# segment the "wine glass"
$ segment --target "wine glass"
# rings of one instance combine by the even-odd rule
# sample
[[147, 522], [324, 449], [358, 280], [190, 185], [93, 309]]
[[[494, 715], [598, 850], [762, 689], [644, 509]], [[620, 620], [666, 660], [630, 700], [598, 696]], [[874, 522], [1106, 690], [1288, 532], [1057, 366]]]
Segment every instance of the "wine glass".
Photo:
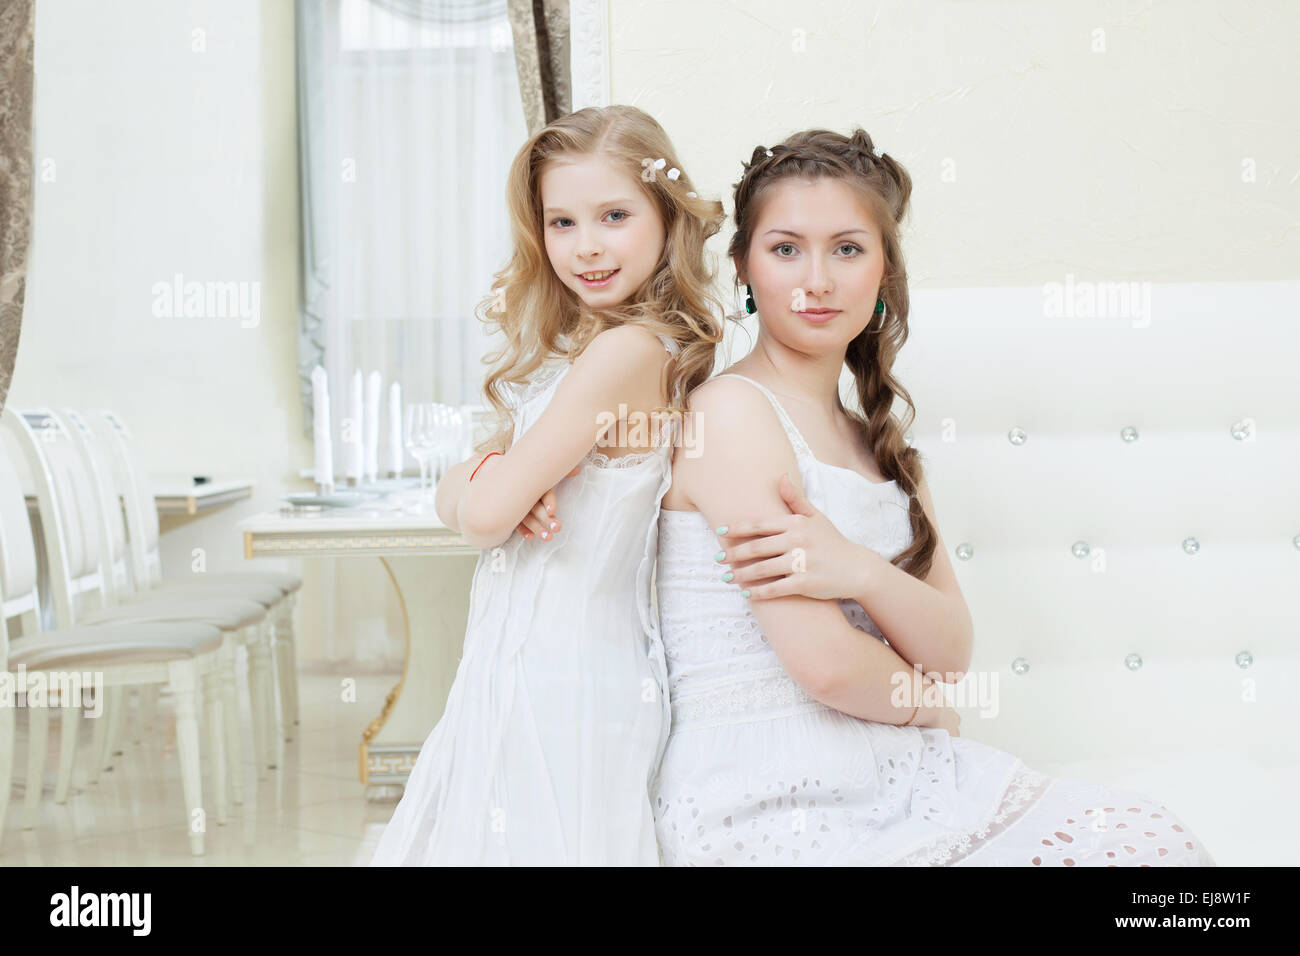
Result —
[[404, 438], [404, 443], [409, 453], [416, 459], [420, 469], [419, 493], [416, 504], [412, 510], [418, 513], [424, 511], [427, 492], [429, 463], [432, 456], [433, 443], [436, 439], [436, 403], [409, 403], [406, 408]]
[[451, 412], [452, 426], [449, 438], [449, 461], [453, 463], [463, 460], [472, 453], [465, 451], [465, 423], [462, 411], [459, 407], [453, 407]]
[[437, 408], [434, 450], [437, 463], [437, 476], [439, 481], [448, 467], [450, 455], [450, 449], [453, 439], [453, 409], [445, 404], [439, 404]]

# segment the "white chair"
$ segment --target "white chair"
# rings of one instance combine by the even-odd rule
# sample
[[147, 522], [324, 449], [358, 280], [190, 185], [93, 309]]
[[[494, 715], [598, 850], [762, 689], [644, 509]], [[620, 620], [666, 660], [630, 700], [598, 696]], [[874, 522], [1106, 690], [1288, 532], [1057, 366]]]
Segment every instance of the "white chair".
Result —
[[[164, 601], [179, 606], [183, 616], [192, 616], [193, 601], [217, 598], [231, 598], [255, 602], [272, 613], [286, 601], [286, 595], [273, 582], [255, 577], [198, 574], [173, 587], [160, 587], [145, 591], [132, 591], [120, 494], [100, 437], [91, 430], [81, 414], [65, 409], [60, 416], [81, 456], [81, 462], [94, 487], [99, 505], [101, 554], [100, 561], [108, 603], [117, 605], [109, 611], [92, 612], [84, 621], [89, 623], [133, 617], [137, 606], [148, 605], [151, 618]], [[264, 767], [276, 767], [273, 674], [269, 635], [272, 624], [268, 620], [265, 638], [247, 644], [250, 703], [259, 777], [264, 776]], [[242, 803], [242, 768], [232, 762], [231, 777], [235, 803]], [[151, 695], [142, 695], [138, 724], [143, 724], [152, 716], [154, 703]], [[231, 719], [229, 745], [237, 751], [238, 722]], [[121, 726], [114, 722], [109, 728], [115, 731]]]
[[[240, 759], [237, 698], [234, 687], [235, 646], [243, 645], [249, 649], [250, 697], [255, 719], [255, 751], [259, 776], [263, 776], [262, 739], [270, 685], [267, 615], [264, 606], [242, 599], [184, 597], [168, 601], [104, 607], [111, 593], [102, 564], [102, 514], [92, 482], [72, 444], [68, 430], [51, 410], [41, 409], [19, 412], [7, 407], [2, 421], [25, 460], [37, 494], [55, 619], [60, 627], [114, 623], [183, 622], [212, 624], [223, 633], [216, 690], [226, 702], [220, 713], [226, 731], [222, 748], [214, 753], [214, 782], [218, 823], [227, 820], [227, 786], [242, 801], [242, 763]], [[88, 781], [97, 782], [100, 769], [110, 767], [126, 704], [121, 686], [110, 692], [104, 707], [109, 720], [96, 722]], [[72, 757], [65, 755], [61, 762], [60, 790], [66, 792]]]
[[[118, 624], [42, 631], [36, 555], [26, 505], [15, 465], [4, 448], [0, 448], [0, 672], [15, 669], [42, 678], [80, 668], [102, 675], [102, 687], [113, 690], [140, 685], [162, 685], [171, 691], [176, 701], [176, 735], [190, 848], [193, 855], [202, 855], [205, 847], [198, 718], [201, 691], [216, 768], [221, 767], [221, 702], [212, 685], [222, 641], [221, 630], [210, 625], [188, 622]], [[31, 829], [43, 786], [50, 707], [27, 707], [29, 726], [23, 826]], [[3, 705], [0, 709], [0, 835], [2, 839], [11, 788], [15, 746], [15, 708]], [[81, 714], [78, 700], [61, 700], [62, 744], [56, 802], [66, 802]], [[9, 620], [21, 622], [22, 637], [9, 638]], [[57, 527], [46, 532], [57, 536]]]
[[110, 410], [98, 409], [85, 413], [85, 421], [99, 438], [123, 503], [126, 520], [131, 570], [137, 593], [151, 594], [158, 590], [189, 586], [201, 577], [210, 586], [247, 582], [269, 583], [280, 589], [285, 597], [272, 608], [274, 631], [275, 663], [283, 712], [281, 722], [286, 742], [292, 740], [292, 728], [299, 723], [298, 687], [293, 622], [293, 611], [302, 582], [301, 576], [286, 572], [260, 569], [243, 572], [164, 577], [159, 551], [159, 525], [153, 490], [147, 474], [140, 468], [131, 432], [117, 415]]

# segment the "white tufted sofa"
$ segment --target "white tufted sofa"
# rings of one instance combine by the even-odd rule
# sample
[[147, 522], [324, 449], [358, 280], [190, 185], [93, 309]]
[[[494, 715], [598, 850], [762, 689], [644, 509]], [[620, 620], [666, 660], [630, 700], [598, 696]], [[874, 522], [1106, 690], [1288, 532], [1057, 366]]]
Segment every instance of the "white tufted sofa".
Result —
[[[1223, 865], [1300, 864], [1300, 837], [1275, 823], [1300, 791], [1299, 699], [1292, 686], [1300, 641], [1300, 282], [1156, 285], [1144, 287], [1121, 315], [1105, 309], [1106, 291], [1099, 287], [1091, 312], [1079, 278], [1062, 276], [1059, 287], [913, 291], [910, 338], [894, 367], [918, 409], [911, 440], [924, 454], [941, 530], [972, 613], [976, 644], [972, 667], [997, 707], [964, 706], [962, 734], [1015, 753], [1038, 770], [1143, 790], [1183, 816]], [[1072, 318], [1052, 308], [1069, 288], [1078, 307]]]

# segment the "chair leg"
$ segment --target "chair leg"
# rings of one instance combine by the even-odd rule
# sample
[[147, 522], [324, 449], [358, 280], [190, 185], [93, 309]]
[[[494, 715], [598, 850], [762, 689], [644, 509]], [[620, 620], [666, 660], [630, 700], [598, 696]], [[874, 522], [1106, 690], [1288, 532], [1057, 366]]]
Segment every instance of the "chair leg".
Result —
[[69, 706], [67, 702], [60, 710], [61, 724], [60, 759], [55, 795], [55, 803], [61, 805], [66, 804], [70, 788], [75, 759], [78, 736], [81, 723], [81, 701], [73, 701]]
[[264, 654], [260, 652], [261, 640], [255, 629], [250, 627], [244, 630], [245, 646], [248, 668], [247, 677], [253, 736], [254, 764], [258, 781], [266, 778], [265, 744], [266, 722], [263, 671], [267, 662]]
[[201, 856], [204, 852], [204, 838], [207, 827], [205, 812], [203, 808], [198, 719], [200, 690], [194, 661], [185, 661], [170, 666], [170, 682], [175, 695], [176, 707], [176, 734], [186, 810], [187, 827], [192, 855]]
[[293, 623], [293, 612], [297, 605], [298, 598], [296, 593], [290, 595], [291, 601], [287, 610], [287, 624], [292, 668], [291, 672], [292, 678], [292, 684], [293, 720], [296, 725], [300, 725], [300, 691], [299, 677], [296, 662], [296, 633]]
[[126, 726], [130, 720], [130, 701], [133, 689], [129, 687], [121, 687], [120, 707], [109, 725], [108, 755], [110, 759], [124, 755], [122, 741], [126, 733]]
[[139, 744], [151, 728], [156, 716], [159, 685], [151, 684], [138, 689], [139, 701], [137, 715], [137, 719], [134, 723], [134, 743]]
[[126, 704], [126, 688], [117, 684], [108, 688], [106, 709], [101, 718], [106, 722], [102, 743], [102, 749], [98, 752], [97, 759], [100, 767], [106, 771], [112, 770], [114, 765], [113, 752], [113, 743], [119, 733], [120, 723]]
[[11, 792], [15, 745], [15, 707], [0, 707], [0, 851], [3, 847], [3, 836]]
[[256, 627], [255, 636], [259, 667], [258, 671], [259, 679], [258, 687], [263, 719], [263, 732], [260, 755], [265, 767], [273, 769], [277, 766], [278, 734], [278, 715], [275, 696], [275, 670], [271, 644], [272, 632], [269, 619], [265, 619]]
[[92, 785], [97, 783], [103, 762], [102, 755], [106, 745], [108, 726], [108, 715], [111, 708], [112, 696], [109, 688], [100, 688], [96, 693], [96, 705], [99, 710], [99, 715], [94, 721], [88, 764], [87, 782]]
[[42, 795], [48, 736], [49, 708], [45, 706], [27, 707], [29, 719], [29, 741], [26, 784], [22, 821], [22, 829], [29, 830], [35, 826], [39, 802]]
[[223, 700], [219, 690], [220, 674], [215, 665], [204, 672], [202, 676], [204, 719], [208, 733], [209, 762], [218, 825], [225, 825], [228, 821], [227, 792], [227, 770], [224, 743], [225, 728], [222, 719]]
[[279, 612], [275, 624], [275, 632], [278, 657], [277, 661], [286, 743], [293, 740], [293, 727], [299, 724], [298, 681], [296, 662], [295, 636], [293, 628], [292, 597], [287, 595], [279, 606]]
[[288, 699], [285, 684], [287, 673], [283, 653], [286, 639], [277, 616], [268, 615], [267, 626], [273, 675], [272, 688], [269, 698], [273, 707], [277, 727], [286, 742], [292, 741], [292, 722], [288, 719], [287, 703]]
[[224, 640], [219, 656], [219, 684], [223, 702], [222, 715], [226, 737], [225, 746], [232, 800], [235, 805], [243, 805], [243, 767], [237, 686], [235, 675], [235, 639], [231, 636]]

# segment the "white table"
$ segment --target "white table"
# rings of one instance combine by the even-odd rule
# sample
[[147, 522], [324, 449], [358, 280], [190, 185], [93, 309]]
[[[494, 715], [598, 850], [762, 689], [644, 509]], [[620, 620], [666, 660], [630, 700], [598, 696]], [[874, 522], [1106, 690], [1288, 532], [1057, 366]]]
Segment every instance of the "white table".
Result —
[[159, 515], [178, 514], [195, 515], [251, 496], [254, 482], [248, 479], [230, 479], [194, 484], [192, 478], [178, 477], [151, 477], [155, 502]]
[[465, 544], [459, 534], [445, 527], [434, 513], [415, 515], [400, 512], [402, 497], [392, 496], [365, 507], [328, 509], [310, 513], [269, 512], [246, 517], [236, 526], [243, 535], [245, 557], [376, 557], [384, 564], [404, 611], [406, 654], [403, 676], [389, 694], [381, 711], [367, 726], [359, 746], [360, 777], [369, 798], [391, 797], [390, 785], [404, 784], [426, 739], [441, 716], [459, 661], [467, 623], [468, 593], [480, 551]]

